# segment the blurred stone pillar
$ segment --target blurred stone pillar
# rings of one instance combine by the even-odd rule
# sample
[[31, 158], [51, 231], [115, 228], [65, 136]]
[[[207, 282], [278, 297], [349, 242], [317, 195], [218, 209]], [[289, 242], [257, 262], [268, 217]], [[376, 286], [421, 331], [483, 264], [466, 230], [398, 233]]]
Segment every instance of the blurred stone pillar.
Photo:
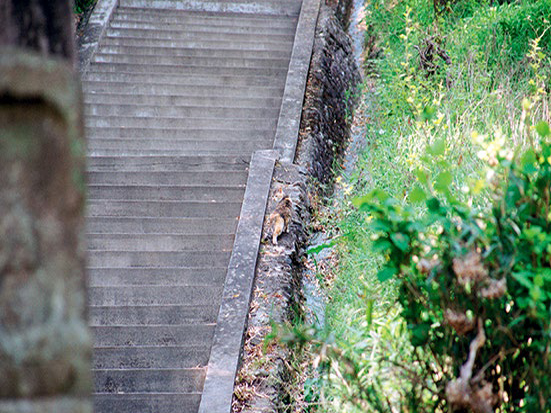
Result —
[[[92, 409], [91, 341], [86, 318], [84, 218], [85, 189], [84, 166], [85, 156], [80, 85], [73, 68], [74, 53], [71, 27], [58, 29], [60, 22], [71, 22], [70, 8], [68, 0], [0, 0], [0, 413], [91, 413]], [[64, 18], [52, 23], [52, 15], [60, 17], [59, 10], [65, 10]], [[25, 14], [25, 4], [30, 8], [29, 14]]]

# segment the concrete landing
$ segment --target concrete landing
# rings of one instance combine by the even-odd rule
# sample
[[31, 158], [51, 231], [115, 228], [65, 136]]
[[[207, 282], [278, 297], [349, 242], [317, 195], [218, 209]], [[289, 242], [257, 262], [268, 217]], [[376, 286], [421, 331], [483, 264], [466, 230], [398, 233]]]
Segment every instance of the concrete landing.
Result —
[[89, 257], [89, 313], [94, 335], [95, 411], [99, 413], [196, 413], [199, 407], [216, 324], [253, 153], [273, 147], [300, 8], [301, 0], [180, 0], [108, 0], [116, 6], [108, 17], [99, 43], [82, 78], [83, 82], [88, 144], [88, 190], [87, 229]]

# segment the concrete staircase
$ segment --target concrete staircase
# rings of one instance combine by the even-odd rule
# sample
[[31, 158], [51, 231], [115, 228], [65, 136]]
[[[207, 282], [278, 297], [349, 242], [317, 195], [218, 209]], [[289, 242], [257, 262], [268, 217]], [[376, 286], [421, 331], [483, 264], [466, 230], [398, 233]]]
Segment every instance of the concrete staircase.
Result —
[[88, 147], [88, 178], [89, 182], [88, 223], [90, 321], [95, 335], [95, 412], [100, 413], [190, 413], [198, 411], [224, 282], [243, 198], [251, 153], [256, 150], [272, 148], [301, 0], [219, 0], [203, 1], [121, 0], [83, 79]]

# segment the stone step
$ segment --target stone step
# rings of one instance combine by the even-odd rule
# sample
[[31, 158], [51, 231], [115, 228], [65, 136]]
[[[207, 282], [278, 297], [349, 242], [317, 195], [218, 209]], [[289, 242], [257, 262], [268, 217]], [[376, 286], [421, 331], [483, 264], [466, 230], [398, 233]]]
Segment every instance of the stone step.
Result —
[[138, 218], [138, 217], [147, 218], [235, 218], [239, 216], [241, 206], [241, 202], [205, 202], [199, 201], [195, 202], [169, 201], [130, 201], [124, 200], [107, 202], [103, 200], [95, 200], [91, 199], [88, 201], [87, 212], [88, 217], [113, 217]]
[[190, 286], [148, 286], [126, 286], [118, 287], [114, 286], [100, 287], [90, 287], [88, 290], [88, 297], [91, 305], [102, 306], [122, 307], [143, 306], [161, 306], [204, 305], [219, 301], [222, 291], [223, 285], [213, 286], [208, 285]]
[[201, 398], [201, 393], [157, 393], [143, 394], [139, 393], [125, 394], [111, 394], [103, 393], [94, 395], [94, 413], [163, 413], [186, 412], [197, 412]]
[[[162, 88], [161, 95], [166, 91], [183, 95], [195, 95], [198, 86], [204, 90], [212, 87], [216, 94], [220, 94], [220, 90], [234, 89], [238, 87], [242, 87], [250, 92], [256, 92], [257, 87], [268, 88], [271, 92], [274, 88], [283, 89], [285, 82], [285, 75], [271, 76], [209, 75], [191, 75], [184, 72], [180, 74], [165, 74], [152, 76], [151, 74], [120, 72], [122, 73], [106, 72], [97, 72], [90, 70], [83, 75], [83, 83], [85, 91], [89, 90], [91, 86], [90, 82], [106, 84], [124, 84], [130, 91], [133, 86], [134, 90], [139, 90], [140, 85], [151, 83], [151, 87], [158, 89]], [[94, 87], [99, 85], [93, 84]]]
[[183, 48], [206, 49], [223, 49], [223, 48], [244, 50], [249, 51], [284, 51], [288, 52], [290, 48], [290, 44], [283, 44], [276, 42], [253, 42], [255, 41], [245, 42], [241, 41], [237, 43], [231, 41], [217, 40], [181, 40], [157, 39], [130, 37], [111, 37], [107, 36], [101, 39], [103, 40], [98, 52], [102, 53], [102, 47], [122, 46], [156, 47], [175, 48], [179, 49]]
[[146, 172], [199, 172], [222, 171], [247, 171], [250, 159], [250, 154], [244, 154], [240, 155], [198, 156], [195, 155], [179, 156], [149, 156], [127, 157], [121, 156], [101, 157], [87, 156], [87, 167], [88, 171], [109, 172], [137, 171]]
[[212, 19], [200, 19], [199, 21], [191, 19], [167, 22], [165, 18], [154, 20], [137, 20], [132, 20], [128, 18], [120, 18], [120, 14], [116, 14], [114, 19], [110, 23], [110, 28], [124, 29], [159, 30], [177, 31], [186, 30], [194, 32], [210, 32], [220, 34], [249, 34], [272, 35], [284, 34], [285, 35], [294, 35], [295, 24], [280, 25], [282, 24], [271, 26], [268, 21], [264, 21], [262, 25], [244, 25], [244, 21], [233, 19], [234, 20], [226, 19], [216, 20], [217, 24], [210, 24], [216, 22]]
[[289, 59], [285, 58], [241, 58], [206, 56], [204, 57], [192, 56], [156, 55], [134, 54], [111, 54], [101, 53], [94, 56], [93, 62], [98, 63], [111, 63], [141, 65], [168, 65], [182, 67], [215, 65], [221, 68], [254, 68], [258, 69], [263, 68], [286, 68], [289, 63]]
[[179, 76], [198, 75], [202, 76], [206, 75], [223, 76], [255, 76], [285, 78], [288, 68], [284, 66], [262, 67], [228, 67], [215, 65], [196, 65], [190, 64], [186, 65], [168, 64], [147, 64], [147, 62], [142, 64], [126, 63], [113, 63], [91, 62], [89, 68], [89, 73], [97, 72], [102, 73], [127, 73], [146, 74], [154, 78], [161, 75], [174, 75]]
[[[127, 286], [170, 286], [193, 285], [204, 285], [222, 283], [225, 279], [227, 269], [224, 267], [213, 267], [209, 268], [128, 268], [124, 269], [118, 268], [103, 268], [89, 269], [87, 273], [90, 287]], [[167, 322], [165, 323], [158, 322], [157, 324], [173, 324]], [[139, 324], [137, 323], [124, 323], [119, 324]]]
[[[196, 150], [160, 149], [162, 150], [127, 150], [119, 148], [117, 149], [100, 149], [90, 150], [89, 153], [92, 156], [114, 156], [118, 155], [123, 156], [168, 156], [172, 155], [183, 156], [188, 155], [192, 153], [199, 156], [239, 155], [244, 152], [244, 149], [240, 147], [232, 147], [229, 149], [211, 148], [207, 150], [200, 148]], [[251, 153], [257, 150], [267, 150], [272, 148], [272, 142], [268, 143], [259, 143], [246, 152]]]
[[129, 8], [136, 7], [141, 8], [148, 7], [157, 9], [180, 10], [191, 10], [211, 12], [223, 12], [246, 13], [294, 16], [300, 12], [301, 1], [287, 0], [234, 0], [230, 1], [220, 0], [219, 1], [213, 0], [120, 0], [120, 6]]
[[245, 189], [245, 185], [229, 186], [181, 186], [155, 185], [142, 185], [132, 186], [131, 185], [88, 185], [88, 197], [92, 200], [114, 200], [137, 201], [141, 200], [156, 201], [167, 201], [194, 202], [196, 201], [229, 203], [242, 201]]
[[107, 38], [135, 38], [160, 39], [174, 41], [176, 40], [193, 41], [197, 40], [202, 41], [216, 41], [221, 40], [225, 42], [230, 42], [238, 44], [242, 42], [253, 42], [256, 40], [260, 42], [283, 44], [290, 45], [294, 39], [294, 34], [290, 30], [285, 33], [274, 33], [264, 34], [256, 32], [236, 32], [238, 31], [227, 32], [196, 30], [192, 27], [186, 26], [176, 30], [173, 28], [164, 27], [151, 29], [135, 28], [119, 28], [111, 26], [107, 32]]
[[172, 325], [199, 324], [215, 323], [218, 312], [218, 306], [210, 304], [204, 305], [162, 306], [142, 306], [122, 307], [100, 306], [91, 306], [88, 308], [90, 325], [102, 325], [106, 326], [111, 325], [131, 325], [135, 326]]
[[94, 349], [93, 365], [95, 370], [106, 369], [186, 369], [205, 366], [208, 362], [209, 356], [208, 348], [204, 346], [177, 346], [173, 347], [162, 347], [116, 348], [104, 347]]
[[84, 111], [85, 116], [106, 116], [139, 117], [145, 118], [154, 117], [167, 117], [176, 118], [180, 117], [189, 118], [199, 118], [204, 117], [207, 112], [209, 117], [223, 119], [242, 118], [278, 118], [280, 107], [266, 108], [251, 108], [221, 107], [215, 106], [208, 108], [197, 106], [181, 106], [167, 105], [163, 106], [151, 105], [123, 104], [101, 104], [97, 103], [85, 105]]
[[204, 117], [197, 118], [163, 117], [144, 117], [122, 116], [87, 116], [86, 123], [86, 127], [117, 127], [122, 128], [127, 127], [144, 128], [164, 126], [170, 128], [180, 128], [184, 129], [203, 128], [208, 128], [223, 129], [221, 128], [236, 129], [240, 128], [247, 129], [275, 129], [277, 125], [277, 118], [250, 118], [220, 119]]
[[117, 0], [118, 7], [83, 80], [88, 141], [87, 162], [88, 197], [86, 226], [88, 249], [89, 318], [96, 346], [94, 357], [95, 413], [169, 413], [198, 411], [216, 320], [242, 202], [251, 154], [255, 149], [272, 148], [301, 0]]
[[93, 370], [94, 374], [95, 391], [99, 393], [121, 393], [178, 392], [185, 393], [202, 391], [203, 383], [205, 376], [205, 369], [201, 368], [192, 368], [188, 369], [123, 369]]
[[288, 16], [236, 13], [206, 12], [188, 10], [183, 10], [173, 9], [169, 11], [147, 7], [141, 8], [133, 7], [129, 8], [119, 5], [114, 16], [114, 20], [134, 20], [142, 21], [157, 22], [162, 18], [163, 22], [169, 23], [188, 24], [192, 23], [208, 26], [212, 26], [233, 24], [240, 26], [263, 27], [263, 26], [293, 28], [297, 25], [298, 17]]
[[[230, 99], [234, 97], [237, 99], [245, 99], [249, 98], [260, 99], [269, 98], [273, 96], [281, 96], [283, 92], [283, 82], [281, 87], [265, 85], [253, 86], [245, 84], [236, 86], [220, 83], [219, 79], [209, 86], [200, 84], [201, 78], [195, 78], [198, 84], [166, 83], [158, 83], [150, 81], [141, 84], [139, 79], [134, 83], [126, 81], [111, 81], [91, 80], [83, 81], [83, 89], [85, 93], [85, 98], [89, 98], [95, 94], [113, 94], [120, 95], [122, 99], [130, 99], [134, 95], [141, 96], [145, 95], [157, 98], [176, 95], [184, 99], [202, 99]], [[240, 78], [234, 78], [234, 80], [240, 81]], [[180, 78], [176, 80], [180, 83]]]
[[169, 346], [180, 345], [185, 342], [187, 346], [204, 345], [211, 342], [214, 331], [215, 324], [192, 324], [186, 325], [140, 326], [91, 326], [91, 330], [94, 338], [95, 347], [126, 347], [149, 346]]
[[[112, 234], [116, 233], [139, 234], [210, 234], [215, 233], [221, 228], [225, 228], [234, 232], [237, 225], [237, 219], [238, 211], [230, 218], [215, 216], [208, 218], [193, 218], [189, 217], [179, 218], [150, 218], [142, 217], [138, 218], [110, 217], [91, 217], [87, 218], [87, 231], [91, 234]], [[92, 212], [102, 213], [100, 204], [88, 210]], [[114, 205], [112, 208], [103, 208], [103, 212], [109, 211], [113, 212]], [[123, 211], [124, 203], [119, 213], [127, 213], [132, 211]], [[134, 208], [134, 212], [142, 212], [138, 208]], [[233, 204], [229, 204], [229, 206], [238, 210]], [[153, 205], [151, 209], [155, 206], [159, 206], [158, 202]], [[213, 214], [220, 211], [214, 209]]]
[[233, 186], [238, 185], [245, 185], [247, 178], [247, 171], [205, 171], [200, 173], [194, 172], [139, 172], [133, 171], [131, 172], [87, 172], [87, 180], [89, 184], [96, 184], [111, 185], [123, 182], [127, 185], [178, 185], [182, 184], [195, 185], [228, 185]]
[[[168, 234], [146, 234], [140, 235], [131, 233], [129, 234], [119, 234], [112, 233], [108, 234], [87, 234], [87, 245], [89, 250], [112, 250], [139, 251], [189, 251], [205, 249], [205, 245], [216, 250], [225, 250], [232, 247], [234, 238], [233, 233], [199, 234], [180, 235]], [[220, 228], [219, 231], [231, 231], [231, 228]]]
[[100, 104], [131, 105], [183, 106], [207, 108], [214, 107], [255, 108], [279, 108], [281, 104], [281, 99], [273, 97], [257, 97], [253, 94], [249, 97], [237, 97], [232, 95], [231, 91], [227, 91], [227, 93], [213, 96], [193, 96], [173, 94], [171, 95], [162, 95], [133, 93], [129, 94], [107, 93], [89, 93], [85, 95], [84, 102], [87, 104]]
[[96, 154], [100, 151], [109, 151], [114, 154], [117, 153], [128, 153], [132, 151], [147, 155], [162, 152], [169, 154], [178, 152], [182, 153], [195, 153], [202, 152], [227, 153], [232, 152], [234, 153], [247, 152], [251, 153], [260, 148], [269, 148], [272, 144], [272, 139], [252, 140], [233, 140], [229, 141], [213, 140], [182, 140], [142, 139], [115, 139], [111, 138], [105, 139], [94, 138], [89, 140], [87, 145], [90, 152]]
[[104, 138], [125, 139], [166, 139], [178, 141], [183, 140], [209, 140], [213, 141], [248, 140], [258, 140], [273, 139], [275, 134], [274, 129], [229, 129], [225, 128], [217, 129], [212, 128], [186, 129], [159, 127], [155, 128], [138, 128], [126, 127], [120, 128], [98, 127], [86, 128], [86, 135], [89, 139]]
[[103, 55], [132, 55], [157, 56], [190, 57], [223, 59], [227, 58], [234, 59], [284, 59], [289, 61], [291, 54], [290, 50], [245, 50], [236, 48], [236, 46], [223, 48], [211, 48], [169, 47], [159, 46], [155, 47], [133, 46], [101, 45], [100, 50]]
[[117, 251], [111, 250], [105, 251], [95, 250], [88, 253], [88, 262], [89, 268], [152, 268], [175, 267], [189, 268], [206, 267], [220, 267], [228, 264], [231, 251], [213, 250], [202, 251], [164, 252], [155, 252]]

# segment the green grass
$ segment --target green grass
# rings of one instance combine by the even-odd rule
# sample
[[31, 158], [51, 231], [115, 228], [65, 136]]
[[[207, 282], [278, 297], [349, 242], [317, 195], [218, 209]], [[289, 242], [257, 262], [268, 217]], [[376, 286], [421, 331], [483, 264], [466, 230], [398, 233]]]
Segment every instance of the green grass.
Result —
[[[516, 150], [529, 144], [529, 130], [537, 120], [549, 120], [548, 78], [550, 70], [551, 32], [550, 28], [551, 2], [542, 0], [517, 2], [489, 7], [488, 2], [456, 1], [451, 12], [437, 19], [430, 2], [419, 0], [394, 1], [366, 0], [367, 31], [376, 37], [384, 56], [377, 62], [377, 77], [374, 90], [363, 92], [370, 108], [366, 117], [366, 150], [361, 154], [352, 177], [346, 184], [348, 195], [338, 202], [331, 214], [339, 220], [327, 219], [325, 224], [329, 232], [343, 236], [338, 246], [339, 261], [336, 278], [328, 290], [327, 323], [342, 354], [356, 364], [355, 374], [347, 375], [346, 364], [336, 359], [329, 369], [329, 379], [323, 384], [325, 405], [319, 411], [338, 412], [378, 411], [377, 401], [364, 391], [372, 386], [380, 387], [388, 397], [382, 404], [398, 406], [400, 397], [405, 397], [410, 386], [403, 373], [410, 360], [412, 350], [396, 301], [396, 286], [391, 282], [379, 283], [376, 274], [385, 258], [371, 249], [372, 232], [368, 228], [369, 217], [355, 210], [350, 201], [378, 187], [407, 204], [419, 176], [437, 177], [442, 170], [452, 170], [454, 195], [476, 206], [484, 207], [488, 203], [480, 183], [487, 179], [486, 166], [495, 151]], [[428, 38], [443, 49], [452, 61], [449, 65], [436, 56], [433, 62], [440, 67], [431, 75], [419, 68], [419, 50]], [[438, 148], [439, 156], [427, 157], [431, 149]], [[411, 364], [412, 371], [420, 367]]]

